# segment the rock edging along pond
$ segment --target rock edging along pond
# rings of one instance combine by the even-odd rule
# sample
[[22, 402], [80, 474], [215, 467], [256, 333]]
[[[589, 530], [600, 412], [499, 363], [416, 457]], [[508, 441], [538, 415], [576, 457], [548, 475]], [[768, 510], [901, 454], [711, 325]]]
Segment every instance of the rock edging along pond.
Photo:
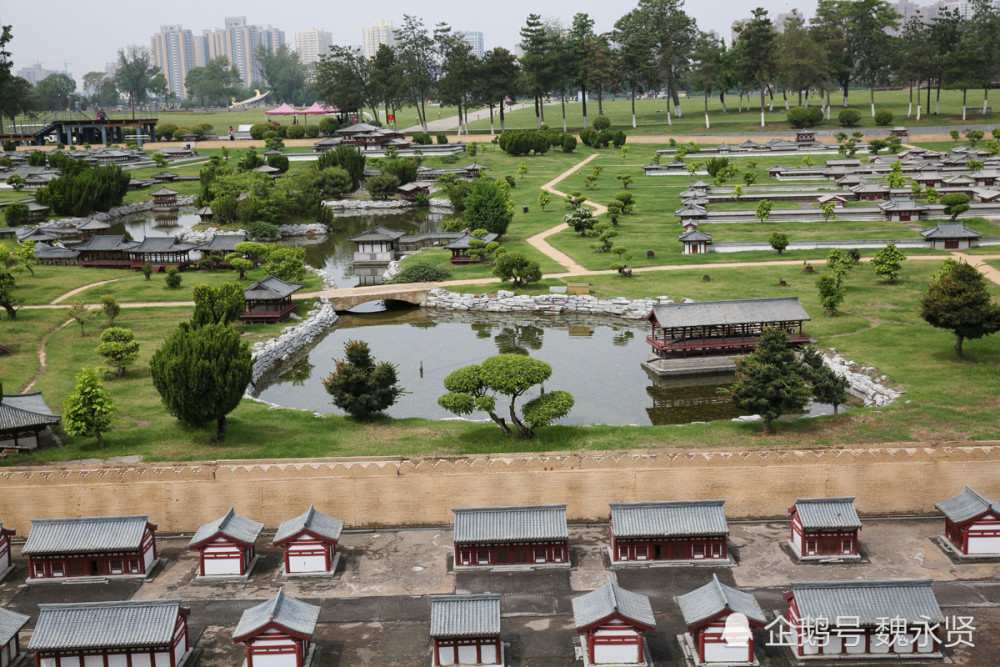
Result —
[[551, 315], [575, 313], [611, 316], [631, 320], [640, 320], [646, 317], [654, 305], [676, 303], [671, 298], [663, 297], [630, 300], [624, 297], [601, 299], [588, 295], [551, 294], [534, 296], [526, 295], [516, 295], [512, 292], [500, 290], [495, 294], [475, 294], [457, 293], [442, 289], [434, 289], [429, 292], [428, 299], [422, 303], [422, 307], [447, 310], [470, 311], [532, 313], [543, 315]]
[[[365, 200], [344, 199], [324, 201], [324, 205], [332, 209], [335, 215], [354, 215], [365, 212], [391, 212], [420, 205], [415, 201], [403, 199], [393, 200]], [[441, 198], [431, 198], [428, 202], [430, 208], [452, 210], [453, 206], [449, 199]]]
[[[142, 201], [131, 204], [115, 207], [106, 212], [100, 212], [81, 218], [65, 218], [57, 220], [46, 221], [38, 225], [39, 228], [50, 228], [67, 229], [76, 228], [92, 220], [112, 224], [137, 214], [152, 211], [154, 207], [153, 201]], [[178, 197], [178, 206], [184, 206], [193, 204], [194, 196]]]
[[286, 327], [278, 337], [254, 344], [252, 351], [254, 356], [251, 385], [247, 390], [246, 396], [252, 398], [250, 389], [271, 371], [279, 367], [317, 339], [340, 320], [329, 299], [321, 297], [317, 306], [310, 311], [302, 322], [294, 326]]
[[[456, 311], [477, 311], [499, 313], [529, 313], [542, 315], [583, 314], [619, 317], [628, 320], [640, 320], [646, 317], [654, 305], [676, 303], [666, 296], [633, 300], [623, 297], [600, 299], [587, 295], [547, 294], [535, 296], [515, 294], [509, 291], [500, 290], [495, 294], [470, 294], [453, 292], [442, 289], [432, 289], [422, 307]], [[866, 407], [885, 406], [896, 400], [904, 393], [885, 387], [886, 375], [879, 375], [873, 367], [862, 367], [838, 355], [824, 354], [824, 363], [850, 383], [849, 393], [863, 400]], [[681, 302], [688, 303], [693, 301], [685, 298]]]

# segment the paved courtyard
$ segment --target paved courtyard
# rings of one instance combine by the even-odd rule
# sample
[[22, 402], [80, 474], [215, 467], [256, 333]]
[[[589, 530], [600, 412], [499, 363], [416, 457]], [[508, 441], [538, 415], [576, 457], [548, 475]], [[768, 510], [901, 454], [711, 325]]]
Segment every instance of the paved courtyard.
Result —
[[[380, 666], [425, 667], [429, 662], [429, 594], [495, 592], [502, 595], [502, 634], [509, 665], [527, 667], [570, 667], [576, 665], [572, 648], [576, 637], [572, 615], [571, 598], [601, 586], [609, 577], [624, 588], [650, 596], [658, 627], [648, 642], [656, 665], [685, 664], [675, 637], [685, 630], [674, 596], [704, 585], [714, 573], [725, 583], [753, 591], [767, 614], [783, 610], [783, 595], [790, 581], [931, 578], [944, 614], [974, 617], [974, 648], [960, 646], [946, 649], [948, 662], [972, 667], [1000, 665], [1000, 563], [956, 564], [931, 540], [939, 534], [942, 520], [868, 520], [861, 533], [862, 563], [796, 565], [782, 546], [788, 535], [788, 523], [731, 523], [730, 543], [737, 563], [735, 567], [703, 566], [609, 569], [606, 526], [570, 527], [572, 569], [525, 572], [452, 572], [450, 528], [345, 533], [341, 543], [341, 560], [335, 577], [285, 579], [281, 574], [281, 551], [271, 546], [269, 533], [258, 542], [259, 560], [248, 581], [208, 583], [195, 581], [198, 557], [186, 548], [188, 537], [158, 537], [159, 553], [166, 563], [152, 581], [122, 580], [100, 583], [25, 585], [26, 570], [18, 544], [13, 547], [16, 569], [0, 587], [0, 605], [33, 616], [25, 634], [30, 633], [40, 603], [178, 597], [192, 608], [191, 627], [202, 653], [198, 665], [208, 667], [241, 665], [245, 649], [232, 643], [232, 632], [243, 610], [274, 595], [282, 585], [289, 595], [323, 606], [315, 638], [323, 653], [317, 665], [332, 667]], [[787, 648], [767, 646], [767, 633], [758, 634], [758, 656], [763, 665], [786, 666], [795, 664]]]

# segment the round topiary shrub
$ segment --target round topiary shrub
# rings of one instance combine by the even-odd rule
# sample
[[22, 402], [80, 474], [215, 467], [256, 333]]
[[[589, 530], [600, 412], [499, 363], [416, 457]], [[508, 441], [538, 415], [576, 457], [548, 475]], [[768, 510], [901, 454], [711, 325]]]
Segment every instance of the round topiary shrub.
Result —
[[598, 131], [607, 130], [611, 125], [610, 119], [605, 116], [601, 115], [594, 119], [593, 124], [593, 128]]
[[170, 123], [162, 123], [155, 126], [155, 131], [157, 138], [163, 141], [169, 141], [173, 138], [174, 134], [177, 129], [177, 125]]
[[391, 284], [421, 282], [436, 282], [448, 279], [452, 275], [447, 270], [426, 262], [416, 262], [403, 266], [396, 276], [389, 281]]
[[278, 132], [272, 130], [268, 130], [264, 132], [261, 138], [265, 140], [279, 138]]
[[436, 136], [436, 140], [437, 144], [448, 144], [448, 138], [446, 134], [442, 133], [438, 133]]
[[569, 153], [574, 151], [577, 146], [577, 140], [575, 136], [567, 134], [562, 137], [561, 148], [564, 153]]
[[310, 138], [314, 138], [318, 137], [320, 130], [318, 126], [314, 124], [315, 125], [305, 126], [305, 136]]
[[429, 133], [423, 132], [418, 132], [411, 135], [411, 143], [418, 145], [427, 145], [432, 143], [432, 138]]
[[877, 126], [887, 126], [892, 124], [894, 119], [894, 115], [892, 111], [887, 109], [877, 110], [874, 119]]
[[286, 133], [287, 138], [292, 139], [302, 139], [305, 135], [305, 128], [300, 125], [293, 125], [288, 127]]
[[319, 122], [319, 132], [325, 136], [331, 136], [339, 127], [339, 122], [336, 118], [330, 117], [324, 117]]
[[820, 123], [823, 119], [822, 111], [817, 107], [803, 108], [805, 107], [794, 107], [787, 113], [787, 120], [792, 127], [800, 129], [814, 126]]
[[279, 137], [283, 138], [287, 138], [287, 131], [289, 126], [277, 124], [273, 124], [274, 129], [277, 133]]
[[841, 126], [846, 127], [854, 127], [861, 121], [861, 113], [854, 109], [845, 109], [839, 113], [838, 120]]
[[267, 123], [258, 123], [252, 125], [249, 131], [251, 138], [255, 140], [259, 140], [263, 139], [265, 133], [272, 130], [272, 126]]

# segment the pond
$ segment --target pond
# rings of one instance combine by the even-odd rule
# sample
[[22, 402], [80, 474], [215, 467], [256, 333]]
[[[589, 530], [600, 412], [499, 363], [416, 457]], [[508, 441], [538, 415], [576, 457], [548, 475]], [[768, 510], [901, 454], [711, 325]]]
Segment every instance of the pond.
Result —
[[179, 211], [155, 213], [151, 212], [130, 216], [124, 220], [114, 224], [107, 230], [100, 233], [113, 235], [126, 234], [134, 241], [140, 241], [147, 237], [160, 237], [175, 236], [182, 231], [201, 223], [201, 219], [195, 212], [194, 207], [183, 207]]
[[[639, 365], [647, 357], [646, 326], [637, 323], [579, 318], [557, 318], [441, 312], [434, 314], [417, 309], [342, 315], [341, 321], [300, 360], [284, 370], [259, 392], [259, 397], [271, 403], [323, 413], [340, 414], [321, 383], [332, 371], [335, 358], [342, 358], [346, 340], [366, 340], [377, 360], [395, 363], [404, 395], [387, 413], [396, 418], [419, 417], [440, 419], [454, 416], [437, 405], [437, 398], [444, 393], [443, 380], [451, 371], [502, 352], [527, 353], [552, 365], [554, 372], [544, 388], [569, 390], [575, 397], [575, 408], [560, 423], [569, 424], [660, 425], [731, 419], [741, 415], [716, 392], [733, 380], [732, 376], [666, 381], [651, 379]], [[831, 414], [832, 406], [816, 404], [809, 407], [808, 415]], [[471, 418], [485, 418], [483, 413], [474, 413]]]

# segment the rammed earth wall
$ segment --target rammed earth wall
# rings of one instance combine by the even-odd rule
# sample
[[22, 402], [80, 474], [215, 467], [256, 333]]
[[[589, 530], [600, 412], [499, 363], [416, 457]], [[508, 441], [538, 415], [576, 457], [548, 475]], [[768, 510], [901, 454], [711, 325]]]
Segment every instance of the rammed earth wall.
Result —
[[1000, 495], [996, 472], [1000, 459], [1000, 441], [980, 445], [906, 444], [864, 448], [586, 452], [558, 454], [515, 454], [451, 457], [323, 459], [146, 464], [12, 467], [0, 469], [0, 516], [5, 524], [26, 535], [32, 518], [147, 513], [164, 533], [190, 532], [234, 506], [239, 513], [263, 522], [270, 529], [314, 503], [324, 512], [345, 520], [350, 527], [450, 524], [453, 519], [450, 507], [513, 504], [567, 503], [570, 521], [606, 521], [609, 502], [725, 498], [728, 518], [787, 518], [787, 508], [797, 497], [857, 496], [856, 506], [862, 515], [933, 513], [935, 502], [956, 494], [967, 484], [989, 497]]

